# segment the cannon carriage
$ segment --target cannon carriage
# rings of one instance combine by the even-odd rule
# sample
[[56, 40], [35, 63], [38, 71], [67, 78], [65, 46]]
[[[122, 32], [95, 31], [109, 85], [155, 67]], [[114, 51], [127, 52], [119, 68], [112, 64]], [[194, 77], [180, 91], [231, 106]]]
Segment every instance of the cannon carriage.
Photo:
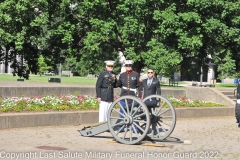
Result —
[[95, 125], [86, 127], [79, 131], [82, 136], [94, 136], [99, 134], [105, 132], [109, 131], [112, 135], [116, 141], [125, 144], [137, 144], [146, 138], [156, 141], [161, 141], [165, 139], [170, 136], [174, 129], [176, 124], [176, 115], [175, 110], [171, 103], [164, 97], [159, 95], [151, 95], [141, 100], [137, 97], [131, 96], [123, 96], [115, 100], [109, 108], [107, 122], [99, 123]]

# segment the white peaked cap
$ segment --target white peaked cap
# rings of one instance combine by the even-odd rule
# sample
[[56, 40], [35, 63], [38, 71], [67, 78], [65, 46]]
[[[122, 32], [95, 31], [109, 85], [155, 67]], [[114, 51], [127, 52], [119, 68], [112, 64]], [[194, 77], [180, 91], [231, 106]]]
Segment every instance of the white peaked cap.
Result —
[[114, 65], [115, 61], [109, 60], [103, 62], [107, 64], [105, 65]]
[[124, 62], [125, 66], [127, 64], [131, 64], [131, 65], [135, 62], [132, 60], [125, 60]]

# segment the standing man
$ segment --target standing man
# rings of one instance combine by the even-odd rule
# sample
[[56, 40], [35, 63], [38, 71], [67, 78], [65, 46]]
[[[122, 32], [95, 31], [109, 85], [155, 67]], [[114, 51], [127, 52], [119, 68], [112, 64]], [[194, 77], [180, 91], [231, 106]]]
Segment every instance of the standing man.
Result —
[[[125, 66], [126, 72], [121, 73], [117, 82], [116, 87], [120, 87], [122, 88], [120, 96], [130, 95], [135, 96], [139, 96], [137, 95], [138, 91], [137, 89], [139, 88], [141, 84], [140, 84], [141, 82], [139, 73], [136, 72], [132, 70], [132, 66], [134, 62], [131, 60], [125, 60], [124, 64]], [[125, 101], [120, 101], [120, 104], [124, 107], [126, 106]], [[121, 132], [124, 131], [120, 128], [122, 128], [122, 126], [118, 126], [118, 130]], [[124, 112], [121, 107], [120, 109], [120, 113], [124, 113]], [[135, 130], [138, 131], [137, 127], [135, 127]], [[124, 117], [120, 114], [120, 117], [122, 118]], [[131, 103], [130, 101], [129, 103]]]
[[[148, 78], [144, 79], [142, 82], [141, 92], [142, 96], [141, 99], [143, 99], [148, 96], [153, 95], [161, 95], [161, 91], [160, 84], [159, 80], [156, 78], [154, 78], [154, 70], [152, 68], [148, 68], [147, 73]], [[149, 99], [144, 102], [145, 103], [147, 107], [152, 107], [156, 106], [157, 102], [157, 100], [152, 98], [153, 99]]]
[[147, 73], [148, 78], [144, 79], [142, 82], [142, 98], [144, 98], [150, 95], [156, 95], [154, 94], [161, 95], [161, 92], [160, 83], [158, 79], [154, 78], [154, 70], [152, 68], [148, 68]]
[[114, 97], [113, 87], [114, 89], [116, 86], [116, 75], [113, 71], [114, 63], [116, 62], [109, 60], [104, 62], [106, 63], [106, 71], [100, 73], [96, 83], [96, 88], [97, 100], [99, 104], [99, 122], [103, 122], [108, 120], [107, 119], [108, 110], [113, 101]]
[[120, 96], [129, 95], [137, 96], [137, 90], [139, 86], [140, 88], [140, 77], [139, 73], [136, 72], [132, 70], [132, 66], [134, 62], [131, 60], [125, 60], [124, 65], [125, 63], [125, 66], [126, 72], [121, 73], [117, 82], [116, 87], [120, 87], [122, 88]]

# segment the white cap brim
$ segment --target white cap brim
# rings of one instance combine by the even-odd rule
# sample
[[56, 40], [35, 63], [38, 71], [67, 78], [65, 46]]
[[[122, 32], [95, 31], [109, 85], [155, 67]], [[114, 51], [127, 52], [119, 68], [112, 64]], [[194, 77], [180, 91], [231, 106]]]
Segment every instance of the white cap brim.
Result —
[[107, 64], [105, 65], [114, 65], [115, 61], [109, 60], [107, 61], [103, 61]]
[[133, 65], [134, 61], [132, 60], [125, 60], [124, 65]]

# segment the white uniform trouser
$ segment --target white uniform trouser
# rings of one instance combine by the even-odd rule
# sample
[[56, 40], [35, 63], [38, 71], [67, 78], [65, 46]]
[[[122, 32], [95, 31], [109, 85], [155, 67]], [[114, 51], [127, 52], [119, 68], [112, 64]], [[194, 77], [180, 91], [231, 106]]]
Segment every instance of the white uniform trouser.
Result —
[[99, 122], [102, 122], [107, 121], [107, 116], [110, 105], [111, 107], [112, 102], [101, 101], [99, 105]]

